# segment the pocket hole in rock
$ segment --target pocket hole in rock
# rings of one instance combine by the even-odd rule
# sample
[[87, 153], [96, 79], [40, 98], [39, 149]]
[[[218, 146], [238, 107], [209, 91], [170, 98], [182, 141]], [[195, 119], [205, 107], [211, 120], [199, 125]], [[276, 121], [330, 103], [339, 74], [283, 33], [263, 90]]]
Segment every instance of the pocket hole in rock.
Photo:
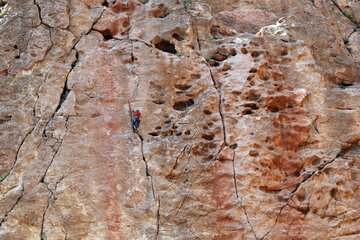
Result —
[[253, 157], [255, 157], [259, 156], [259, 153], [255, 150], [251, 150], [250, 152], [249, 150], [249, 155]]
[[155, 47], [162, 51], [174, 54], [178, 53], [177, 52], [175, 48], [175, 45], [173, 44], [168, 41], [164, 40], [160, 41], [160, 42], [155, 44]]
[[212, 134], [204, 134], [203, 133], [202, 138], [208, 141], [212, 141], [214, 139], [214, 135]]
[[165, 132], [164, 131], [164, 136], [172, 136], [174, 132], [173, 130], [169, 130]]
[[149, 135], [154, 136], [158, 136], [160, 135], [156, 132], [150, 132]]
[[176, 88], [184, 91], [190, 88], [192, 85], [182, 84], [175, 84], [174, 87]]
[[191, 76], [191, 79], [197, 80], [195, 79], [200, 79], [201, 77], [201, 75], [199, 74], [191, 74], [190, 78]]
[[211, 60], [208, 61], [209, 65], [214, 67], [218, 67], [220, 65], [219, 62], [216, 61], [211, 59]]
[[175, 33], [171, 36], [178, 41], [181, 41], [185, 39], [179, 35], [180, 34]]
[[247, 79], [249, 81], [253, 79], [255, 75], [253, 74], [252, 74], [248, 76]]
[[232, 48], [230, 49], [229, 50], [229, 54], [232, 56], [236, 56], [237, 54], [237, 53], [236, 49]]
[[103, 7], [104, 5], [107, 9], [109, 6], [108, 2], [109, 1], [105, 0], [102, 5]]
[[230, 64], [226, 62], [226, 64], [225, 62], [221, 70], [223, 71], [227, 71], [231, 69], [231, 65]]
[[179, 111], [185, 111], [187, 107], [185, 102], [177, 102], [173, 105], [173, 109]]
[[160, 18], [164, 18], [169, 15], [168, 9], [163, 5], [165, 4], [160, 4], [156, 10], [153, 10], [149, 12], [148, 16], [151, 17]]
[[195, 102], [191, 99], [186, 102], [187, 106], [192, 106], [194, 103]]
[[255, 110], [259, 109], [258, 105], [256, 104], [258, 103], [247, 103], [249, 104], [245, 104], [244, 107], [247, 107], [252, 109]]
[[288, 50], [287, 49], [283, 49], [280, 54], [282, 55], [280, 56], [284, 56], [288, 55]]
[[242, 111], [242, 115], [249, 115], [253, 113], [251, 109], [244, 109], [246, 110]]
[[299, 193], [297, 197], [300, 202], [303, 202], [306, 198], [305, 194], [301, 193], [300, 194]]
[[252, 51], [254, 52], [251, 52], [251, 56], [254, 58], [258, 58], [260, 55], [260, 53], [256, 51]]
[[232, 93], [233, 94], [238, 96], [241, 95], [242, 92], [238, 90], [233, 90]]
[[245, 48], [241, 48], [241, 52], [244, 54], [247, 54], [248, 52], [249, 51]]
[[206, 108], [203, 112], [207, 115], [211, 115], [212, 113], [213, 112], [207, 109]]
[[190, 130], [186, 130], [185, 133], [185, 135], [190, 135], [191, 133], [191, 131]]
[[113, 38], [111, 31], [108, 29], [105, 30], [101, 32], [103, 36], [105, 41], [109, 40]]
[[176, 132], [176, 136], [181, 136], [182, 134], [182, 132], [178, 132], [177, 134]]
[[155, 127], [156, 130], [159, 130], [163, 127], [160, 126]]
[[253, 68], [252, 67], [249, 71], [249, 73], [256, 73], [257, 71], [257, 69]]
[[160, 105], [164, 104], [165, 102], [165, 101], [158, 99], [157, 100], [153, 100], [153, 103]]
[[251, 101], [258, 101], [261, 96], [262, 95], [257, 94], [254, 92], [249, 92], [245, 94], [244, 95], [244, 99]]
[[239, 148], [238, 147], [238, 144], [234, 143], [236, 144], [234, 144], [230, 146], [229, 147], [234, 150], [235, 149]]
[[275, 150], [274, 149], [274, 147], [273, 146], [269, 146], [267, 149], [271, 151]]

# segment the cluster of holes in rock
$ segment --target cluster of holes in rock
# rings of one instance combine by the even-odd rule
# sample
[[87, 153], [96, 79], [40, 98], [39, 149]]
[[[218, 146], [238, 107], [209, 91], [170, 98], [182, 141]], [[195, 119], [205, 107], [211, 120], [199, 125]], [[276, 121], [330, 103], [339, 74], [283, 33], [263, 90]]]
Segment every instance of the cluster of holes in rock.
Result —
[[[150, 135], [154, 137], [160, 136], [161, 135], [162, 137], [175, 136], [179, 137], [183, 135], [183, 134], [188, 136], [189, 135], [191, 134], [191, 130], [185, 130], [184, 133], [180, 131], [176, 130], [179, 128], [175, 123], [171, 124], [172, 122], [172, 120], [168, 118], [168, 119], [164, 121], [165, 125], [164, 130], [162, 126], [158, 126], [154, 128], [156, 130], [152, 132], [147, 133]], [[166, 117], [168, 117], [167, 115]]]
[[[227, 49], [225, 47], [221, 47], [217, 49], [217, 50], [210, 58], [208, 62], [210, 66], [215, 67], [221, 66], [219, 62], [221, 62], [229, 58], [229, 57], [236, 56], [237, 54], [237, 52], [235, 48], [231, 48]], [[227, 69], [222, 70], [225, 71], [226, 71], [230, 69], [231, 67]]]

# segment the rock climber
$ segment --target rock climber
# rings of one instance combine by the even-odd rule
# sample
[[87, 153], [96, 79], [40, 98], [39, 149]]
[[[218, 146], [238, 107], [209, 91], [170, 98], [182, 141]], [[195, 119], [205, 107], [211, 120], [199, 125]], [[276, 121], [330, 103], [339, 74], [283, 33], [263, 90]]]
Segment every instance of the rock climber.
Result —
[[139, 127], [140, 123], [141, 114], [139, 110], [134, 111], [133, 109], [132, 112], [135, 115], [133, 115], [134, 117], [132, 123], [132, 127], [135, 132]]

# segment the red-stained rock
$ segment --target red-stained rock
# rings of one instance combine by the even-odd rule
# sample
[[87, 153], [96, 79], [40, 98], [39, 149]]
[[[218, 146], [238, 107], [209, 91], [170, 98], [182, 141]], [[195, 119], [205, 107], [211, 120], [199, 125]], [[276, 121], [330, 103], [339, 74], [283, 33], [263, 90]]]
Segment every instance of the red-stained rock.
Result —
[[[356, 5], [355, 1], [261, 0], [246, 1], [224, 0], [181, 1], [173, 0], [122, 0], [0, 1], [0, 37], [0, 80], [0, 239], [255, 239], [359, 239], [359, 197], [360, 88], [357, 80], [359, 63]], [[141, 124], [136, 134], [131, 127], [131, 110], [141, 110]], [[347, 8], [354, 12], [351, 16], [345, 16]]]

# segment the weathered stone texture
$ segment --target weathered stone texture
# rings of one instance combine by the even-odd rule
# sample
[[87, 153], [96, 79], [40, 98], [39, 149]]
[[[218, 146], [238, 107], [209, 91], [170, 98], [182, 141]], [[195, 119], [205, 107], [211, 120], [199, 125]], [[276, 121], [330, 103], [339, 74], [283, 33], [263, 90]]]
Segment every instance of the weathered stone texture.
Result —
[[[357, 1], [323, 0], [308, 1], [178, 0], [100, 0], [24, 1], [2, 0], [1, 5], [0, 26], [0, 183], [0, 239], [273, 239], [360, 239], [360, 163], [360, 148], [359, 21]], [[136, 134], [131, 130], [131, 110], [139, 109], [142, 114], [140, 129]]]

